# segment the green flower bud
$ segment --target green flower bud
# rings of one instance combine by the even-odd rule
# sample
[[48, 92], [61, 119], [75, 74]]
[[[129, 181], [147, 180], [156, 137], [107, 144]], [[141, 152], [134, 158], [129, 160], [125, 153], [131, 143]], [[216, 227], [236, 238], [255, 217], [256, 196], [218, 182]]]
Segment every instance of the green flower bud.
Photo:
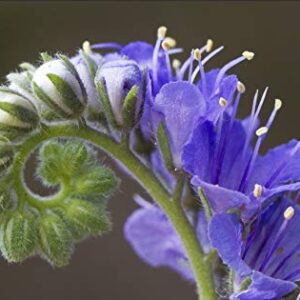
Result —
[[66, 208], [65, 213], [65, 217], [67, 221], [73, 229], [74, 236], [77, 238], [86, 234], [100, 234], [109, 231], [111, 227], [111, 224], [108, 217], [103, 209], [96, 205], [92, 203], [83, 200], [75, 199], [71, 199]]
[[74, 186], [75, 192], [81, 195], [86, 196], [94, 196], [99, 197], [103, 196], [105, 197], [111, 194], [116, 187], [118, 182], [113, 172], [108, 168], [101, 166], [93, 166], [84, 171], [82, 174], [78, 174], [74, 179]]
[[39, 239], [39, 245], [42, 251], [42, 256], [51, 264], [55, 266], [60, 267], [67, 265], [73, 252], [74, 245], [73, 245], [71, 232], [68, 230], [67, 226], [64, 222], [59, 216], [54, 214], [50, 215], [46, 215], [41, 217], [39, 225], [39, 231], [38, 235]]
[[32, 85], [35, 94], [43, 104], [58, 115], [64, 118], [78, 118], [84, 109], [86, 100], [85, 91], [81, 82], [81, 81], [77, 75], [75, 69], [71, 63], [64, 58], [65, 59], [56, 59], [45, 63], [38, 68], [35, 73], [33, 78]]
[[1, 140], [0, 138], [0, 173], [1, 173], [9, 168], [9, 167], [12, 163], [14, 158], [14, 149], [12, 144], [4, 140]]
[[5, 218], [4, 222], [1, 227], [2, 232], [1, 241], [0, 247], [3, 255], [9, 262], [20, 262], [32, 255], [35, 249], [36, 243], [36, 224], [34, 216], [28, 212], [21, 212], [17, 211], [9, 215]]
[[25, 133], [29, 132], [36, 128], [39, 122], [39, 118], [36, 110], [33, 104], [27, 99], [20, 94], [10, 89], [4, 87], [0, 89], [0, 133], [8, 138], [15, 138], [21, 136]]

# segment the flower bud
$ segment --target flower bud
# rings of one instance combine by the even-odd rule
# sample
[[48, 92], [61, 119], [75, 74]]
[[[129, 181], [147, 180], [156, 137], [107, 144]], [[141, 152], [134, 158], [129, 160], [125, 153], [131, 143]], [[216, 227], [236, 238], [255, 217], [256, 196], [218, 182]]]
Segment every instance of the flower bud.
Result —
[[44, 256], [48, 262], [55, 266], [60, 267], [67, 265], [70, 259], [73, 249], [72, 235], [71, 234], [63, 220], [58, 216], [54, 214], [50, 215], [45, 215], [41, 217], [39, 225], [39, 234], [38, 232], [39, 240], [39, 244], [42, 251], [42, 256]]
[[20, 262], [28, 257], [33, 254], [35, 248], [36, 242], [36, 225], [34, 216], [27, 212], [22, 212], [16, 211], [10, 216], [8, 216], [2, 225], [1, 248], [2, 253], [5, 258], [10, 262]]
[[75, 69], [71, 63], [71, 62], [61, 59], [56, 59], [45, 63], [38, 68], [35, 73], [33, 78], [32, 85], [34, 91], [36, 95], [43, 104], [58, 115], [64, 118], [77, 118], [83, 111], [86, 99], [85, 98], [85, 91], [79, 78], [74, 71]]
[[100, 234], [109, 231], [111, 225], [109, 219], [106, 215], [103, 209], [96, 205], [91, 203], [84, 200], [75, 199], [71, 199], [67, 207], [65, 212], [65, 216], [67, 221], [73, 229], [74, 234], [77, 238], [86, 234]]
[[[99, 88], [99, 82], [103, 85], [107, 93], [108, 98], [112, 113], [118, 125], [123, 125], [124, 119], [122, 114], [123, 108], [123, 104], [126, 97], [132, 88], [135, 86], [137, 87], [137, 100], [134, 106], [135, 106], [133, 118], [137, 119], [141, 108], [142, 102], [142, 87], [143, 77], [141, 72], [138, 66], [135, 62], [131, 60], [120, 59], [118, 60], [109, 61], [103, 64], [98, 70], [95, 79], [96, 84]], [[106, 110], [106, 105], [103, 105], [103, 99], [100, 99], [102, 102], [103, 109]], [[103, 97], [100, 93], [100, 98], [104, 98]]]
[[36, 128], [39, 122], [39, 118], [36, 110], [33, 104], [27, 99], [20, 94], [10, 89], [4, 87], [0, 89], [0, 133], [6, 137], [12, 139], [20, 136], [31, 131]]

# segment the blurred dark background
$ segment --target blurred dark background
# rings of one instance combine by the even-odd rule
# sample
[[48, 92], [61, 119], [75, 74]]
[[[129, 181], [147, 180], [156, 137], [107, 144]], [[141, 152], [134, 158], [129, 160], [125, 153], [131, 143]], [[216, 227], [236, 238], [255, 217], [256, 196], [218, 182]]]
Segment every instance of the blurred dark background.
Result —
[[[213, 67], [236, 57], [245, 49], [255, 51], [256, 55], [254, 61], [244, 63], [235, 69], [247, 88], [242, 115], [249, 108], [255, 88], [263, 89], [267, 84], [271, 88], [266, 106], [265, 112], [269, 113], [275, 96], [283, 100], [284, 105], [266, 142], [266, 147], [287, 141], [293, 137], [299, 137], [300, 121], [300, 2], [279, 1], [275, 2], [232, 2], [228, 1], [214, 2], [179, 2], [55, 2], [51, 3], [17, 2], [0, 2], [0, 76], [2, 81], [6, 73], [16, 69], [18, 64], [23, 61], [36, 62], [39, 52], [46, 50], [53, 53], [59, 50], [72, 55], [85, 39], [94, 42], [116, 41], [124, 44], [133, 40], [146, 40], [154, 43], [158, 25], [166, 25], [169, 29], [169, 34], [177, 39], [179, 45], [190, 51], [191, 47], [198, 47], [204, 44], [207, 38], [213, 38], [216, 45], [225, 44], [225, 50], [208, 67]], [[177, 275], [166, 269], [151, 269], [138, 259], [123, 238], [122, 226], [128, 215], [135, 207], [132, 198], [133, 193], [143, 192], [133, 181], [120, 174], [123, 181], [120, 191], [115, 195], [110, 204], [114, 223], [114, 231], [105, 237], [90, 239], [78, 245], [70, 265], [63, 269], [54, 269], [39, 258], [33, 258], [20, 265], [10, 265], [0, 260], [0, 300], [28, 299], [33, 300], [64, 300], [95, 299], [125, 300], [196, 299], [193, 286], [183, 281]]]

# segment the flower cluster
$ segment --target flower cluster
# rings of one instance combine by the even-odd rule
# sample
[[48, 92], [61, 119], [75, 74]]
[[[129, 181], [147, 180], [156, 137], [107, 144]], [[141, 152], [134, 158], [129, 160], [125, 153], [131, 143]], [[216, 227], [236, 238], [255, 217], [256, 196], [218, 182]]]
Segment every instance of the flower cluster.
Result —
[[[267, 87], [261, 95], [258, 90], [254, 95], [250, 114], [242, 119], [238, 117], [239, 105], [246, 91], [245, 86], [231, 71], [237, 64], [254, 59], [254, 52], [247, 51], [219, 68], [207, 70], [206, 64], [222, 50], [223, 46], [214, 49], [213, 41], [209, 39], [203, 47], [194, 49], [183, 63], [170, 57], [181, 52], [173, 38], [166, 36], [167, 28], [163, 26], [158, 29], [155, 45], [140, 41], [122, 45], [112, 43], [90, 44], [86, 41], [76, 56], [69, 58], [61, 54], [51, 57], [46, 53], [42, 53], [43, 63], [37, 67], [27, 64], [21, 64], [22, 72], [8, 74], [8, 84], [0, 89], [0, 132], [3, 137], [0, 146], [0, 167], [7, 172], [10, 182], [18, 167], [18, 160], [14, 159], [16, 146], [56, 124], [74, 124], [79, 130], [86, 128], [113, 142], [120, 149], [126, 149], [139, 165], [131, 168], [148, 167], [170, 196], [170, 202], [176, 202], [194, 230], [203, 253], [209, 257], [217, 250], [225, 268], [231, 272], [229, 288], [230, 299], [252, 300], [259, 299], [271, 300], [281, 298], [294, 290], [300, 277], [300, 239], [298, 234], [300, 185], [300, 141], [294, 140], [274, 148], [262, 156], [260, 149], [282, 105], [281, 100], [275, 99], [273, 108], [267, 120], [260, 120], [260, 113], [267, 96]], [[55, 265], [64, 265], [72, 248], [72, 239], [78, 240], [90, 234], [100, 233], [108, 228], [109, 222], [104, 212], [106, 198], [117, 184], [113, 174], [106, 168], [94, 166], [95, 156], [90, 148], [81, 144], [61, 144], [51, 142], [40, 149], [40, 163], [37, 173], [45, 185], [58, 186], [62, 188], [40, 219], [40, 225], [36, 228], [32, 206], [41, 211], [40, 202], [32, 200], [32, 195], [9, 210], [3, 221], [1, 249], [8, 261], [20, 261], [37, 251]], [[168, 266], [188, 280], [196, 281], [185, 246], [162, 207], [135, 196], [140, 207], [127, 219], [124, 229], [126, 238], [140, 257], [151, 266]], [[103, 55], [96, 52], [103, 49], [114, 49]], [[39, 236], [38, 251], [35, 242], [35, 236]], [[215, 276], [215, 283], [220, 286], [219, 276]], [[13, 178], [12, 185], [20, 179]], [[36, 231], [24, 230], [33, 227]], [[136, 178], [142, 183], [144, 178]]]

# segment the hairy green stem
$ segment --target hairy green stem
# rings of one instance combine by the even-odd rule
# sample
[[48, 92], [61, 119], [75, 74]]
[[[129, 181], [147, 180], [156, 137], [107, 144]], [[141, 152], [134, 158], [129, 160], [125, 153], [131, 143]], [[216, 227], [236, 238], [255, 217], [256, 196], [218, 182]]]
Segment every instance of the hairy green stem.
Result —
[[79, 127], [71, 124], [53, 125], [32, 136], [23, 143], [13, 166], [12, 172], [17, 176], [15, 185], [18, 198], [23, 199], [39, 209], [43, 207], [50, 207], [58, 202], [64, 193], [63, 187], [59, 193], [54, 197], [48, 200], [40, 200], [31, 195], [24, 186], [23, 173], [24, 164], [31, 153], [39, 144], [48, 139], [58, 137], [73, 137], [82, 139], [95, 145], [123, 164], [150, 195], [160, 206], [169, 218], [181, 239], [183, 243], [195, 277], [199, 299], [204, 300], [215, 300], [216, 298], [211, 270], [209, 264], [206, 260], [195, 233], [192, 227], [181, 208], [171, 198], [165, 189], [151, 171], [140, 162], [130, 151], [125, 143], [118, 144], [111, 138], [106, 135], [86, 126]]

